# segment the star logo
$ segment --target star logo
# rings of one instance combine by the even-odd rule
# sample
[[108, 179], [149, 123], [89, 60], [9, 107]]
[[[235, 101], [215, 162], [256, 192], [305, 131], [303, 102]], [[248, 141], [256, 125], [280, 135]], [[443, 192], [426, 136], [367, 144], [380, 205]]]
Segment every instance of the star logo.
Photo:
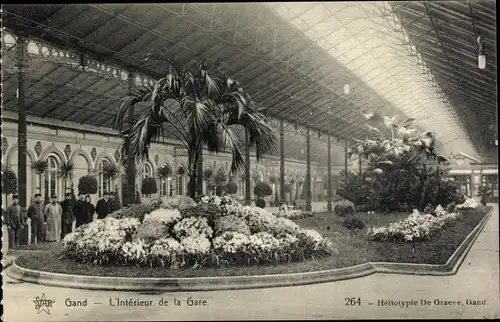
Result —
[[33, 302], [34, 302], [35, 306], [35, 310], [37, 310], [37, 314], [39, 314], [42, 312], [44, 312], [50, 315], [50, 310], [48, 309], [53, 307], [52, 306], [55, 302], [54, 300], [48, 299], [46, 297], [44, 292], [41, 297], [39, 296], [37, 296]]

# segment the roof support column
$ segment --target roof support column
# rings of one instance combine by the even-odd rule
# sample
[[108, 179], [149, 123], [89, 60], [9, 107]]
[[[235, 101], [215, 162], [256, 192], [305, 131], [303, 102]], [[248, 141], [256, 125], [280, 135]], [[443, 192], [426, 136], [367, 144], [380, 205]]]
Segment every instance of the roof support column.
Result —
[[282, 118], [280, 121], [280, 190], [281, 204], [286, 204], [285, 189], [285, 158], [284, 137], [284, 121]]
[[348, 144], [347, 139], [345, 139], [344, 152], [345, 159], [344, 166], [345, 176], [347, 176], [348, 170]]
[[18, 107], [18, 180], [19, 202], [21, 207], [27, 207], [27, 131], [26, 108], [26, 68], [28, 67], [27, 52], [27, 43], [28, 39], [23, 35], [19, 33], [17, 43], [18, 77], [17, 99]]
[[328, 135], [328, 167], [327, 172], [328, 170], [327, 178], [328, 176], [327, 189], [328, 198], [327, 205], [327, 209], [328, 213], [333, 211], [332, 206], [332, 182], [331, 161], [331, 137], [332, 136]]
[[311, 154], [310, 139], [311, 135], [310, 130], [311, 129], [307, 128], [306, 141], [307, 158], [306, 175], [306, 181], [305, 179], [306, 187], [306, 211], [312, 211], [311, 200]]
[[359, 162], [358, 166], [359, 164], [359, 172], [361, 175], [362, 169], [362, 158], [360, 155], [358, 163]]
[[[136, 172], [137, 172], [134, 154], [130, 148], [128, 149], [127, 164], [127, 189], [126, 193], [127, 197], [127, 201], [126, 201], [128, 205], [132, 204], [136, 202]], [[131, 95], [133, 94], [136, 88], [135, 79], [135, 73], [132, 71], [128, 71], [128, 94]], [[133, 104], [129, 109], [128, 114], [128, 122], [130, 130], [134, 125], [134, 116], [135, 108]]]
[[251, 205], [251, 193], [250, 174], [250, 165], [251, 167], [250, 160], [250, 134], [248, 129], [246, 129], [245, 132], [245, 172], [244, 176], [245, 182], [245, 205]]

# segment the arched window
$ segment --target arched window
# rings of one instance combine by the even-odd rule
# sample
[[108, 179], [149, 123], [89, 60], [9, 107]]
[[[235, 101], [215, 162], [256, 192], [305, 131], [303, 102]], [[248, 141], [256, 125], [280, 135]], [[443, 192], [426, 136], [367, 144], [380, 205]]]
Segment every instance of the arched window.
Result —
[[177, 195], [183, 195], [184, 193], [184, 179], [185, 171], [184, 166], [180, 166], [178, 169], [176, 177], [176, 187]]
[[102, 198], [105, 192], [111, 192], [111, 179], [106, 177], [105, 178], [104, 171], [103, 171], [106, 164], [110, 162], [109, 160], [102, 160], [100, 164], [99, 165], [99, 184], [98, 193], [100, 198]]
[[62, 187], [59, 176], [58, 177], [60, 160], [58, 156], [54, 154], [50, 154], [47, 160], [48, 162], [48, 167], [46, 171], [45, 182], [45, 198], [46, 200], [50, 199], [53, 194], [56, 194], [59, 199], [63, 201], [64, 197], [62, 191], [61, 192]]
[[153, 170], [152, 166], [148, 163], [145, 163], [143, 167], [142, 174], [142, 178], [144, 179], [149, 177], [153, 177]]

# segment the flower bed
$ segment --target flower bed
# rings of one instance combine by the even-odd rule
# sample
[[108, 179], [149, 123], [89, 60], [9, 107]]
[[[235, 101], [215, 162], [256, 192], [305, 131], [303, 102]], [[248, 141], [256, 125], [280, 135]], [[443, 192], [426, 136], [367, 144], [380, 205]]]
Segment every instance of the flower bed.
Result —
[[477, 209], [479, 206], [479, 202], [476, 200], [472, 198], [466, 198], [465, 202], [456, 206], [456, 209], [461, 210], [468, 210]]
[[116, 264], [158, 266], [176, 269], [187, 267], [240, 265], [261, 264], [267, 263], [276, 264], [330, 255], [332, 250], [330, 241], [315, 231], [302, 228], [289, 219], [278, 217], [260, 208], [243, 206], [229, 197], [203, 197], [198, 206], [191, 198], [181, 197], [150, 200], [144, 205], [137, 205], [114, 213], [108, 217], [80, 227], [64, 238], [63, 255], [78, 262], [101, 264]]
[[366, 233], [367, 239], [375, 241], [385, 241], [408, 242], [412, 242], [430, 239], [431, 236], [445, 228], [445, 227], [459, 218], [458, 213], [447, 213], [442, 207], [438, 206], [435, 211], [435, 215], [429, 214], [421, 214], [416, 210], [405, 220], [394, 222], [386, 226], [369, 228]]
[[295, 219], [300, 219], [312, 216], [312, 212], [302, 212], [301, 210], [295, 209], [293, 207], [285, 205], [281, 205], [278, 212], [274, 213], [275, 216], [294, 220]]

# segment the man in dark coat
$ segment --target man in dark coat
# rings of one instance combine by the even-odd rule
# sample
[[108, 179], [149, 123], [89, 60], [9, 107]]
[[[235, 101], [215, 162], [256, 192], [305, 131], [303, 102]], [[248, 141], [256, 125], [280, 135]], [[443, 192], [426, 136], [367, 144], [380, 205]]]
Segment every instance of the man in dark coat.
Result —
[[110, 203], [110, 213], [112, 213], [116, 211], [121, 209], [121, 206], [119, 201], [116, 197], [116, 194], [111, 192], [109, 201]]
[[75, 202], [74, 207], [74, 215], [76, 219], [76, 223], [75, 227], [78, 227], [88, 222], [87, 219], [86, 208], [84, 198], [84, 194], [80, 192], [79, 192], [78, 196], [78, 200]]
[[98, 200], [97, 204], [96, 205], [95, 210], [98, 216], [97, 217], [98, 219], [102, 219], [106, 217], [110, 212], [111, 208], [111, 203], [109, 200], [109, 193], [105, 192], [103, 195], [103, 199]]
[[74, 212], [74, 208], [75, 204], [71, 197], [74, 196], [70, 193], [66, 193], [65, 198], [65, 199], [61, 204], [62, 211], [61, 222], [61, 239], [62, 239], [68, 234], [72, 232], [72, 224], [75, 219]]
[[42, 198], [40, 193], [36, 193], [34, 197], [34, 203], [28, 207], [27, 217], [31, 219], [31, 243], [35, 245], [35, 239], [37, 244], [44, 241], [43, 231], [44, 219], [44, 206], [42, 203]]
[[22, 210], [19, 204], [19, 199], [18, 195], [13, 195], [12, 200], [12, 204], [6, 209], [5, 218], [5, 223], [7, 226], [9, 238], [9, 248], [11, 249], [16, 247], [20, 245], [20, 240], [23, 227]]
[[91, 203], [91, 199], [90, 195], [86, 195], [85, 198], [84, 206], [86, 218], [86, 223], [90, 223], [93, 221], [93, 217], [95, 212], [95, 208], [93, 204]]

